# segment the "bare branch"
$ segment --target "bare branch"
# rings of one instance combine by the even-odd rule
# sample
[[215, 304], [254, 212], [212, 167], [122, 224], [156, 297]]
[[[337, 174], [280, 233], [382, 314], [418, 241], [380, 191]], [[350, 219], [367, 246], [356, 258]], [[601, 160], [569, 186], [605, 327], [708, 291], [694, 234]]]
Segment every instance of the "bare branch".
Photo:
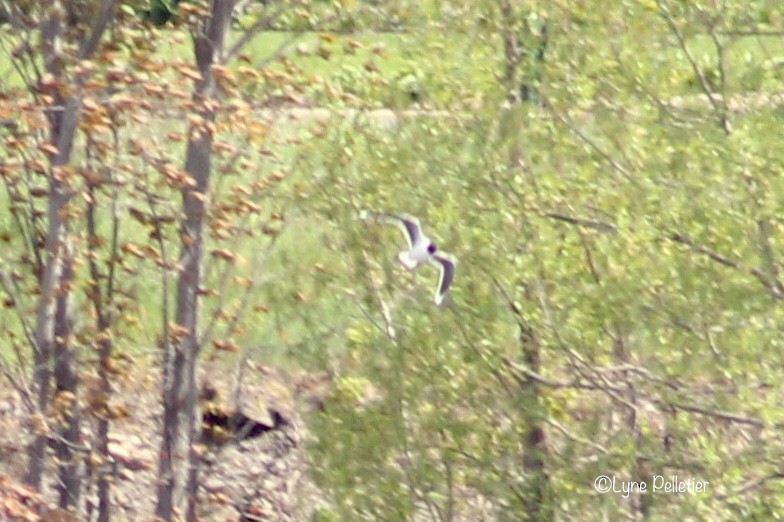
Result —
[[617, 228], [615, 224], [596, 220], [576, 217], [565, 214], [554, 212], [544, 212], [542, 216], [562, 221], [583, 227], [590, 228], [606, 232], [616, 232]]
[[[27, 88], [32, 91], [32, 89], [35, 83], [28, 73], [23, 67], [23, 60], [15, 58], [12, 52], [6, 47], [4, 39], [0, 37], [0, 47], [7, 56], [8, 60], [19, 75]], [[29, 36], [23, 44], [29, 49]], [[35, 68], [35, 61], [31, 59], [28, 63], [32, 64]]]
[[746, 36], [767, 37], [771, 36], [780, 37], [784, 37], [784, 31], [772, 29], [733, 29], [729, 30], [720, 30], [715, 32], [718, 34], [724, 36], [733, 36], [742, 37]]
[[635, 182], [629, 171], [607, 152], [600, 147], [595, 141], [590, 138], [572, 122], [569, 118], [558, 111], [545, 96], [542, 96], [542, 102], [545, 108], [571, 131], [582, 141], [597, 153], [615, 170], [630, 182]]
[[784, 296], [776, 284], [770, 280], [766, 274], [758, 268], [750, 267], [745, 266], [742, 261], [730, 258], [696, 243], [688, 235], [678, 232], [668, 234], [667, 239], [686, 245], [693, 251], [704, 255], [716, 262], [722, 265], [739, 270], [744, 271], [755, 277], [769, 292], [775, 299], [782, 299]]
[[19, 383], [17, 380], [5, 364], [0, 363], [0, 371], [6, 378], [22, 399], [26, 409], [31, 414], [40, 411], [36, 406], [34, 401], [33, 392], [29, 387], [28, 383], [23, 378]]
[[13, 28], [17, 30], [26, 29], [32, 29], [35, 25], [32, 20], [25, 16], [23, 12], [19, 8], [16, 2], [9, 2], [2, 0], [0, 3], [0, 16], [7, 20]]
[[[271, 22], [279, 16], [288, 5], [285, 3], [281, 3], [275, 12], [259, 17], [251, 27], [245, 30], [241, 37], [235, 42], [222, 58], [221, 63], [227, 63], [237, 56], [248, 43], [252, 41], [255, 36], [260, 32], [268, 28]], [[291, 44], [303, 35], [296, 35], [289, 40], [283, 43], [272, 56], [277, 56]]]
[[722, 127], [726, 135], [730, 135], [732, 131], [732, 127], [729, 118], [729, 109], [727, 103], [723, 100], [727, 100], [727, 74], [726, 67], [725, 46], [722, 44], [714, 26], [710, 27], [710, 35], [716, 51], [718, 60], [719, 78], [722, 103], [721, 110], [719, 117]]
[[[397, 342], [397, 334], [394, 326], [393, 313], [393, 309], [381, 294], [379, 287], [371, 282], [371, 286], [376, 298], [380, 304], [382, 316], [385, 325], [384, 332], [389, 339], [393, 342]], [[369, 260], [367, 253], [364, 250], [363, 255], [367, 263]]]
[[[229, 322], [225, 326], [223, 335], [228, 336], [233, 332], [243, 315], [247, 310], [251, 302], [252, 293], [259, 285], [258, 275], [265, 263], [269, 258], [277, 242], [279, 235], [273, 237], [257, 257], [250, 282], [244, 289], [240, 304], [236, 311]], [[219, 312], [224, 306], [226, 299], [226, 292], [220, 294], [212, 313], [208, 314], [211, 318], [206, 329], [199, 342], [202, 347], [212, 341], [214, 329], [218, 323]], [[223, 282], [227, 281], [231, 266], [227, 265], [226, 269], [220, 279]], [[279, 230], [282, 234], [283, 229]]]
[[493, 282], [497, 289], [504, 299], [508, 307], [514, 316], [518, 325], [522, 326], [521, 318], [522, 312], [516, 302], [513, 300], [499, 280], [495, 276], [491, 275]]
[[101, 38], [104, 33], [109, 22], [114, 18], [114, 13], [120, 0], [103, 0], [100, 7], [97, 17], [91, 29], [90, 35], [82, 47], [79, 54], [81, 59], [86, 59], [91, 57], [97, 49]]
[[[663, 400], [653, 400], [657, 405], [700, 414], [736, 423], [745, 424], [761, 428], [766, 427], [766, 423], [761, 419], [757, 417], [752, 417], [725, 411], [709, 409], [690, 404], [676, 403]], [[777, 423], [776, 427], [780, 427]]]
[[522, 384], [528, 380], [533, 380], [541, 384], [554, 388], [572, 388], [579, 387], [575, 381], [558, 381], [550, 379], [532, 371], [529, 369], [517, 363], [516, 363], [506, 356], [503, 356], [501, 359], [512, 373], [515, 380]]
[[723, 500], [732, 496], [739, 496], [749, 492], [758, 488], [771, 480], [776, 480], [784, 478], [784, 472], [779, 470], [778, 470], [750, 480], [749, 480], [733, 491], [716, 495], [717, 500]]
[[771, 220], [767, 219], [759, 219], [757, 222], [757, 229], [759, 238], [761, 254], [764, 261], [767, 266], [767, 270], [770, 278], [780, 293], [784, 295], [784, 283], [782, 283], [779, 272], [778, 265], [776, 261], [777, 257], [771, 240], [772, 232]]
[[9, 273], [5, 270], [0, 270], [0, 284], [5, 292], [14, 303], [13, 307], [17, 315], [24, 332], [26, 339], [34, 352], [38, 353], [38, 345], [36, 342], [34, 331], [27, 318], [23, 312], [18, 290]]
[[691, 66], [694, 73], [697, 78], [702, 89], [708, 98], [716, 113], [720, 124], [727, 135], [731, 134], [732, 130], [727, 114], [727, 107], [724, 99], [716, 94], [707, 79], [702, 68], [691, 51], [688, 47], [685, 36], [678, 26], [669, 9], [664, 0], [657, 0], [660, 12], [678, 41], [680, 47]]
[[579, 437], [568, 431], [566, 427], [552, 418], [546, 418], [545, 422], [556, 429], [569, 439], [573, 441], [590, 447], [598, 451], [599, 453], [607, 455], [609, 453], [608, 449], [592, 441]]

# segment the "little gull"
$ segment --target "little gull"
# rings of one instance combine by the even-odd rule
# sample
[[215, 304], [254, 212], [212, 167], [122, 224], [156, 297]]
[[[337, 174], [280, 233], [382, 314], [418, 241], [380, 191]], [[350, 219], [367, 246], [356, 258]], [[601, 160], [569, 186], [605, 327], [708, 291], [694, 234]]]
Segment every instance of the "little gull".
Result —
[[456, 263], [456, 259], [451, 255], [438, 251], [435, 243], [422, 232], [420, 222], [417, 218], [406, 214], [390, 214], [371, 212], [364, 210], [360, 212], [360, 219], [366, 220], [372, 215], [381, 221], [396, 224], [402, 231], [408, 244], [408, 250], [401, 252], [398, 257], [401, 263], [409, 270], [413, 270], [422, 263], [428, 262], [439, 265], [440, 275], [434, 298], [437, 305], [442, 303], [454, 278]]

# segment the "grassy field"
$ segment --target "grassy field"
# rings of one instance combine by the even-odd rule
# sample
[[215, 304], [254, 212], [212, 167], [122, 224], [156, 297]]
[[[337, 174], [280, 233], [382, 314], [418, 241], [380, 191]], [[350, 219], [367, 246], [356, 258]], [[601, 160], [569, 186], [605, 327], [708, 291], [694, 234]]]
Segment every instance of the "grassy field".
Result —
[[[480, 32], [449, 32], [425, 19], [405, 32], [360, 32], [355, 34], [273, 31], [259, 33], [243, 50], [244, 59], [231, 63], [233, 68], [247, 67], [270, 72], [262, 82], [244, 85], [242, 95], [251, 102], [263, 103], [267, 96], [294, 92], [304, 103], [318, 105], [404, 108], [414, 105], [464, 109], [476, 92], [496, 101], [504, 97], [497, 78], [501, 69], [501, 43], [496, 34]], [[294, 211], [274, 248], [265, 253], [269, 237], [259, 234], [234, 238], [211, 245], [236, 251], [243, 260], [241, 271], [257, 274], [258, 284], [250, 300], [269, 311], [259, 313], [251, 328], [235, 336], [241, 345], [251, 345], [254, 339], [266, 339], [265, 352], [283, 354], [287, 347], [301, 347], [313, 332], [341, 330], [349, 320], [341, 295], [318, 295], [312, 279], [330, 277], [329, 265], [342, 262], [338, 246], [324, 247], [341, 234], [317, 219]], [[771, 81], [780, 78], [784, 43], [779, 37], [751, 36], [733, 39], [723, 51], [728, 92], [764, 91]], [[245, 181], [277, 169], [290, 170], [290, 176], [277, 190], [264, 198], [265, 214], [284, 213], [295, 205], [301, 187], [314, 184], [315, 175], [295, 163], [303, 152], [302, 141], [313, 140], [312, 129], [298, 123], [288, 130], [285, 123], [277, 122], [273, 144], [277, 159], [256, 159]], [[661, 42], [661, 48], [649, 52], [629, 39], [629, 65], [653, 72], [660, 95], [688, 95], [703, 92], [689, 59], [675, 42]], [[140, 261], [136, 267], [137, 288], [140, 338], [131, 343], [130, 350], [153, 349], [161, 327], [160, 271]], [[164, 144], [173, 164], [183, 163], [184, 144], [166, 141], [167, 134], [185, 131], [185, 124], [175, 115], [154, 119], [136, 130], [151, 143]], [[714, 88], [719, 78], [719, 62], [714, 42], [708, 35], [691, 35], [687, 49], [704, 70], [706, 79]], [[170, 29], [160, 29], [172, 33], [170, 44], [155, 51], [158, 60], [191, 62], [190, 40], [185, 33]], [[228, 314], [243, 302], [242, 290], [223, 290], [219, 298], [206, 298], [204, 312], [214, 317], [219, 308]], [[5, 53], [0, 54], [0, 72], [5, 90], [21, 84], [7, 53], [15, 39], [5, 31]], [[209, 287], [222, 287], [228, 277], [221, 262], [210, 258], [206, 274]], [[123, 229], [123, 241], [146, 242], [141, 226], [132, 225]], [[0, 217], [0, 229], [15, 242], [12, 218], [7, 213]], [[216, 184], [227, 189], [240, 180], [221, 175], [221, 166], [218, 162]], [[18, 323], [8, 314], [3, 314], [3, 326], [19, 333]], [[584, 66], [600, 73], [605, 64], [600, 57]], [[287, 315], [296, 300], [303, 313]], [[433, 13], [437, 6], [428, 3], [422, 13]], [[263, 224], [249, 221], [247, 227], [260, 229]], [[7, 193], [1, 194], [0, 203], [8, 205]], [[243, 148], [242, 139], [227, 137]], [[552, 52], [560, 52], [557, 37]], [[230, 322], [225, 319], [217, 319], [216, 325]], [[317, 316], [322, 325], [312, 323]], [[313, 146], [308, 153], [318, 154]], [[301, 140], [292, 144], [292, 136]], [[168, 252], [172, 260], [177, 252]]]
[[[501, 97], [497, 76], [500, 69], [499, 40], [489, 35], [447, 33], [425, 23], [410, 32], [360, 33], [352, 36], [326, 33], [276, 31], [259, 33], [243, 51], [251, 67], [286, 74], [252, 86], [244, 94], [249, 100], [263, 102], [265, 97], [298, 86], [303, 101], [320, 105], [351, 105], [358, 102], [367, 107], [378, 106], [402, 108], [419, 102], [437, 107], [462, 106], [471, 93], [483, 92], [497, 98]], [[265, 352], [283, 354], [287, 347], [303, 346], [307, 337], [329, 325], [340, 330], [340, 316], [345, 320], [341, 295], [316, 296], [308, 278], [329, 276], [329, 270], [317, 273], [313, 266], [341, 262], [339, 253], [325, 259], [325, 238], [331, 230], [317, 219], [295, 214], [274, 248], [259, 262], [259, 251], [263, 252], [266, 239], [238, 237], [212, 246], [226, 246], [238, 253], [252, 272], [262, 274], [252, 302], [261, 302], [271, 311], [259, 313], [257, 321], [237, 339], [243, 346], [255, 339], [266, 339]], [[725, 61], [730, 92], [765, 89], [768, 77], [779, 77], [784, 44], [779, 37], [746, 37], [737, 39], [726, 48]], [[278, 124], [275, 151], [278, 159], [258, 163], [251, 177], [276, 169], [291, 169], [291, 175], [276, 194], [264, 199], [271, 212], [283, 212], [297, 196], [294, 186], [312, 181], [313, 175], [293, 165], [302, 144], [287, 144], [287, 133], [308, 139], [309, 130], [301, 127], [288, 131]], [[140, 262], [137, 268], [141, 343], [135, 340], [129, 350], [152, 348], [160, 331], [160, 272]], [[700, 93], [702, 88], [687, 58], [679, 47], [671, 45], [668, 53], [636, 56], [643, 65], [647, 59], [669, 78], [672, 94]], [[717, 81], [718, 59], [711, 38], [697, 35], [689, 41], [689, 50], [705, 71], [709, 82]], [[166, 143], [165, 136], [173, 131], [184, 131], [184, 123], [174, 116], [144, 127], [144, 137], [152, 142]], [[170, 45], [158, 51], [158, 59], [190, 61], [190, 42], [182, 33]], [[242, 292], [221, 292], [222, 306], [209, 297], [205, 303], [205, 313], [213, 315], [218, 308], [236, 308], [242, 300]], [[0, 56], [0, 68], [6, 90], [20, 82], [6, 53]], [[210, 262], [207, 269], [208, 285], [219, 286], [226, 276], [220, 262]], [[167, 152], [175, 164], [184, 160], [182, 143], [168, 143]], [[289, 317], [279, 311], [288, 310], [295, 299], [304, 300], [300, 317]], [[0, 219], [2, 232], [13, 235], [14, 226], [8, 213]], [[146, 241], [145, 237], [133, 237], [133, 230], [142, 231], [137, 227], [124, 227], [124, 240]], [[5, 313], [2, 325], [18, 332], [18, 323]], [[217, 176], [216, 183], [230, 186], [234, 181]], [[233, 65], [238, 68], [249, 64], [242, 60]], [[2, 204], [8, 204], [7, 194], [1, 194]], [[317, 316], [323, 327], [311, 323]], [[292, 297], [300, 290], [303, 296]]]

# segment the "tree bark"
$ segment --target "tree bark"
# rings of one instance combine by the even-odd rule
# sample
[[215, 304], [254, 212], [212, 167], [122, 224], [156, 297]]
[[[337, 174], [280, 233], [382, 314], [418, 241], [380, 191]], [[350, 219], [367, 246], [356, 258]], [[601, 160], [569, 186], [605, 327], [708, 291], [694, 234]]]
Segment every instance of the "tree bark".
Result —
[[[542, 402], [542, 395], [539, 382], [530, 377], [520, 384], [520, 394], [523, 406], [522, 416], [525, 424], [525, 431], [522, 442], [523, 450], [522, 468], [524, 473], [525, 483], [523, 490], [521, 511], [525, 520], [542, 522], [554, 520], [550, 490], [550, 480], [546, 466], [547, 449], [544, 422], [546, 412]], [[519, 37], [520, 26], [519, 15], [515, 12], [514, 5], [510, 0], [500, 0], [500, 8], [503, 26], [504, 62], [504, 73], [501, 80], [508, 91], [509, 104], [518, 105], [523, 101], [520, 67], [526, 52], [520, 48], [521, 44]], [[534, 375], [541, 375], [541, 348], [535, 331], [526, 319], [522, 311], [509, 299], [509, 305], [518, 322], [520, 347], [523, 362]], [[525, 168], [523, 148], [518, 138], [513, 137], [509, 147], [509, 165], [512, 170]], [[533, 301], [530, 281], [524, 285], [526, 297], [529, 301]]]
[[212, 0], [210, 14], [194, 38], [194, 51], [196, 63], [201, 76], [194, 86], [194, 101], [201, 106], [198, 120], [191, 125], [187, 147], [185, 169], [194, 182], [182, 188], [182, 206], [184, 217], [180, 232], [181, 241], [180, 260], [182, 267], [178, 276], [176, 309], [176, 324], [185, 332], [175, 342], [166, 341], [163, 390], [164, 418], [163, 436], [159, 464], [159, 481], [156, 515], [166, 521], [171, 521], [176, 508], [184, 507], [187, 520], [196, 520], [196, 500], [198, 489], [199, 452], [196, 446], [200, 441], [201, 425], [198, 419], [196, 372], [200, 347], [199, 330], [199, 290], [202, 278], [202, 265], [204, 254], [204, 231], [207, 218], [206, 196], [209, 192], [213, 124], [215, 117], [213, 99], [215, 88], [212, 68], [222, 53], [235, 0]]
[[507, 96], [510, 103], [514, 103], [520, 101], [517, 83], [518, 71], [520, 63], [522, 59], [520, 50], [518, 45], [517, 30], [515, 20], [516, 18], [511, 0], [500, 0], [500, 7], [503, 26], [502, 35], [502, 39], [504, 47], [504, 73], [502, 77], [502, 83], [507, 89]]
[[[51, 156], [49, 181], [50, 193], [47, 216], [48, 225], [45, 243], [45, 259], [43, 272], [40, 277], [40, 288], [35, 335], [36, 351], [35, 356], [34, 385], [40, 415], [44, 416], [49, 406], [53, 355], [64, 356], [69, 350], [70, 325], [65, 319], [69, 314], [69, 285], [62, 285], [62, 279], [64, 258], [69, 255], [67, 251], [67, 215], [65, 211], [71, 196], [71, 192], [58, 168], [67, 164], [70, 160], [80, 107], [80, 100], [73, 96], [66, 98], [57, 92], [47, 112], [50, 126], [50, 142], [58, 151]], [[59, 49], [63, 23], [60, 10], [52, 6], [40, 29], [43, 56], [47, 72], [58, 78], [62, 76], [62, 60]], [[29, 450], [29, 460], [26, 482], [38, 490], [42, 477], [47, 439], [46, 429], [42, 427], [35, 435]], [[54, 354], [56, 335], [59, 340]]]
[[81, 489], [81, 473], [78, 454], [74, 450], [79, 446], [80, 420], [77, 396], [78, 388], [77, 358], [71, 342], [72, 323], [71, 312], [71, 296], [70, 287], [73, 280], [73, 252], [70, 243], [67, 220], [64, 224], [62, 253], [62, 269], [55, 311], [54, 330], [54, 376], [57, 394], [63, 399], [59, 413], [60, 423], [55, 449], [58, 465], [58, 481], [57, 488], [60, 507], [65, 508], [78, 505]]
[[[629, 366], [633, 361], [628, 345], [627, 336], [620, 326], [614, 324], [612, 334], [614, 359], [619, 366]], [[630, 493], [628, 500], [633, 520], [647, 520], [650, 515], [650, 495], [635, 490]], [[636, 408], [621, 406], [627, 410], [623, 421], [640, 452], [644, 436], [641, 431]], [[631, 372], [622, 371], [618, 377], [618, 382], [625, 383], [626, 391], [625, 398], [628, 403], [636, 407], [638, 402], [638, 393]], [[647, 483], [650, 479], [645, 460], [642, 455], [638, 454], [631, 473], [631, 480], [640, 483]]]
[[[524, 504], [523, 511], [526, 515], [526, 520], [541, 522], [553, 520], [553, 514], [549, 490], [549, 478], [546, 467], [547, 452], [543, 419], [545, 414], [543, 410], [540, 385], [537, 381], [530, 377], [520, 386], [524, 405], [525, 431], [523, 442], [523, 468], [526, 478], [526, 486], [524, 490]], [[520, 316], [519, 337], [524, 362], [534, 375], [541, 375], [541, 359], [540, 346], [532, 328], [523, 322]]]
[[502, 76], [502, 82], [507, 90], [507, 99], [511, 103], [532, 101], [536, 103], [539, 99], [538, 89], [541, 81], [546, 49], [548, 44], [548, 30], [546, 20], [539, 28], [538, 35], [534, 40], [529, 37], [533, 29], [530, 25], [530, 21], [516, 12], [514, 3], [509, 0], [500, 0], [500, 11], [503, 27], [501, 33], [504, 50], [504, 72]]
[[[55, 448], [58, 459], [58, 490], [60, 506], [66, 508], [78, 506], [81, 488], [81, 472], [74, 449], [79, 446], [80, 420], [77, 397], [79, 383], [76, 354], [72, 345], [71, 294], [74, 256], [70, 239], [68, 206], [73, 194], [67, 172], [62, 167], [70, 163], [81, 110], [81, 99], [78, 94], [62, 94], [66, 90], [56, 89], [46, 113], [49, 122], [50, 144], [57, 149], [50, 155], [49, 194], [47, 214], [48, 223], [43, 258], [43, 268], [39, 277], [40, 290], [36, 316], [34, 387], [36, 391], [39, 414], [44, 418], [50, 403], [50, 394], [53, 363], [56, 392], [64, 399], [57, 442]], [[64, 78], [63, 39], [65, 27], [64, 17], [68, 11], [58, 2], [48, 2], [41, 8], [43, 13], [40, 28], [41, 52], [45, 71], [59, 81]], [[88, 60], [96, 51], [102, 35], [113, 18], [119, 0], [103, 0], [89, 37], [81, 47], [78, 57]], [[47, 441], [46, 428], [42, 426], [36, 433], [29, 449], [28, 483], [38, 490], [42, 478]]]
[[[90, 202], [87, 208], [88, 260], [91, 279], [96, 283], [91, 290], [90, 295], [96, 319], [95, 324], [98, 334], [96, 341], [99, 359], [98, 374], [99, 380], [97, 393], [102, 397], [108, 398], [111, 392], [109, 371], [114, 344], [109, 330], [113, 327], [108, 309], [114, 301], [115, 269], [117, 259], [119, 222], [117, 212], [117, 198], [115, 194], [112, 204], [112, 234], [109, 261], [108, 274], [103, 274], [98, 265], [96, 247], [100, 241], [97, 230], [96, 215], [96, 190], [92, 184], [89, 188]], [[97, 522], [108, 522], [111, 517], [111, 476], [99, 468], [97, 479], [98, 509]], [[96, 433], [96, 451], [107, 463], [109, 458], [109, 441], [110, 421], [105, 412], [99, 411]], [[106, 280], [106, 286], [102, 288], [99, 281]]]

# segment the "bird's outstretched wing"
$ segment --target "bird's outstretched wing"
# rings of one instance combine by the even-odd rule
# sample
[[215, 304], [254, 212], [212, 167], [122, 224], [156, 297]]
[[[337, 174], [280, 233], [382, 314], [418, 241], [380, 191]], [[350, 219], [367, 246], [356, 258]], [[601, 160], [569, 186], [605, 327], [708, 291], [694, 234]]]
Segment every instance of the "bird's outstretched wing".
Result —
[[437, 253], [431, 258], [432, 262], [440, 264], [440, 275], [438, 285], [435, 294], [435, 301], [437, 305], [440, 305], [443, 301], [454, 279], [456, 266], [456, 259], [451, 255], [443, 253]]
[[380, 221], [397, 225], [401, 229], [408, 244], [409, 249], [413, 249], [414, 245], [418, 242], [421, 235], [421, 227], [420, 222], [416, 217], [406, 214], [398, 213], [390, 214], [378, 212], [373, 212], [364, 210], [360, 212], [360, 218], [365, 220], [372, 216], [376, 219]]

